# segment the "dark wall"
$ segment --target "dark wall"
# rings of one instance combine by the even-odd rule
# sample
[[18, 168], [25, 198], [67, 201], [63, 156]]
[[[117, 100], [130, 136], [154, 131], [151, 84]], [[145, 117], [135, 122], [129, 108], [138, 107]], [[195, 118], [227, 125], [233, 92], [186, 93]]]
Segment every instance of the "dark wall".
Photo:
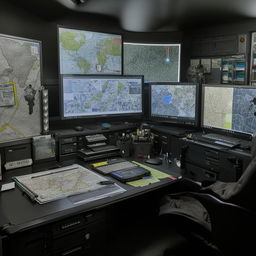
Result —
[[[58, 57], [57, 34], [57, 26], [60, 25], [80, 29], [86, 29], [96, 31], [123, 34], [123, 40], [128, 42], [161, 43], [181, 43], [183, 34], [182, 32], [167, 32], [145, 33], [138, 33], [125, 31], [121, 29], [118, 21], [112, 18], [105, 16], [81, 13], [73, 13], [67, 10], [60, 14], [56, 12], [56, 18], [53, 14], [48, 17], [46, 15], [41, 15], [48, 10], [33, 10], [33, 7], [29, 10], [22, 7], [22, 3], [16, 4], [19, 2], [12, 0], [1, 0], [0, 7], [0, 33], [5, 34], [39, 40], [42, 42], [42, 59], [43, 67], [42, 74], [43, 76], [42, 85], [46, 86], [49, 90], [50, 97], [49, 108], [51, 116], [59, 116], [58, 91]], [[182, 55], [182, 61], [184, 58]]]
[[[189, 67], [189, 63], [191, 55], [191, 49], [192, 41], [196, 38], [201, 38], [214, 37], [244, 34], [248, 35], [247, 41], [248, 39], [247, 46], [247, 57], [248, 63], [249, 65], [250, 57], [251, 32], [255, 32], [256, 30], [256, 19], [248, 19], [244, 20], [230, 23], [227, 23], [220, 25], [204, 27], [199, 28], [191, 30], [184, 31], [182, 49], [186, 51], [183, 51], [183, 64], [182, 62], [183, 68], [183, 72]], [[184, 79], [185, 77], [185, 73], [183, 73], [183, 77]]]
[[136, 33], [124, 31], [120, 28], [118, 21], [109, 17], [104, 16], [80, 13], [76, 13], [74, 14], [68, 11], [62, 17], [58, 17], [54, 20], [43, 19], [32, 11], [28, 11], [10, 3], [6, 0], [3, 0], [0, 5], [0, 33], [29, 38], [42, 41], [43, 63], [43, 83], [50, 84], [56, 84], [58, 77], [58, 59], [57, 36], [57, 25], [61, 25], [69, 27], [85, 29], [96, 31], [118, 33], [123, 34], [124, 41], [134, 42], [179, 43], [182, 41], [182, 33], [178, 32], [168, 33], [169, 32], [149, 33]]

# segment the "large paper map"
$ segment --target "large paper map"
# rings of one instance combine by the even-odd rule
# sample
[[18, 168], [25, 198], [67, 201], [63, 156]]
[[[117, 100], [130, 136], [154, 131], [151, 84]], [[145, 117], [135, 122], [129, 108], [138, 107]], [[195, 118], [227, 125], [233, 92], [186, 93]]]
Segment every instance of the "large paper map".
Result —
[[[77, 164], [74, 164], [69, 166], [53, 170], [47, 171], [26, 175], [14, 177], [14, 179], [18, 186], [27, 193], [33, 199], [39, 203], [44, 203], [48, 202], [69, 196], [102, 189], [106, 185], [101, 185], [99, 182], [108, 180], [107, 179], [82, 166]], [[118, 193], [126, 191], [120, 187], [116, 185], [112, 185], [117, 189], [111, 190], [111, 194], [119, 192]], [[100, 195], [103, 197], [110, 194], [104, 192], [104, 195]]]
[[59, 55], [60, 73], [63, 74], [122, 74], [122, 61], [121, 55], [122, 51], [121, 42], [121, 36], [119, 35], [110, 34], [94, 32], [79, 30], [63, 28], [59, 28]]
[[41, 130], [40, 99], [40, 95], [39, 90], [41, 86], [41, 75], [40, 71], [41, 65], [40, 46], [40, 42], [20, 38], [12, 37], [0, 34], [0, 142], [1, 142], [24, 138], [40, 134]]

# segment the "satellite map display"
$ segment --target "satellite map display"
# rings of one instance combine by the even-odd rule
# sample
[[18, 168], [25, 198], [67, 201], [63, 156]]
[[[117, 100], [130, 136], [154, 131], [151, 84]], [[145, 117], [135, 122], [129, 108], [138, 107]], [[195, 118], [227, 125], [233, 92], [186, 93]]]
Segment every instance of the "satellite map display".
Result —
[[122, 40], [120, 35], [109, 34], [72, 29], [63, 28], [59, 28], [59, 57], [60, 73], [63, 74], [122, 74]]
[[124, 44], [124, 74], [129, 75], [144, 75], [144, 80], [147, 82], [169, 82], [173, 81], [175, 82], [179, 81], [180, 55], [180, 45], [158, 45], [125, 43]]
[[78, 77], [63, 77], [63, 111], [64, 117], [73, 117], [112, 114], [133, 113], [142, 113], [142, 88], [141, 79], [132, 78], [94, 78], [86, 77], [82, 78]]
[[233, 108], [232, 129], [234, 130], [252, 134], [256, 132], [256, 89], [249, 89], [235, 88], [233, 94]]
[[231, 130], [251, 134], [255, 133], [256, 127], [256, 90], [251, 88], [241, 88], [205, 87], [204, 104], [204, 117], [203, 119], [204, 125], [218, 128]]
[[183, 117], [194, 119], [195, 117], [196, 93], [196, 86], [192, 85], [152, 85], [151, 94], [151, 115], [155, 116], [172, 117], [185, 118]]
[[40, 42], [4, 35], [0, 35], [0, 142], [14, 140], [39, 135], [41, 130], [40, 90], [41, 86], [41, 50]]

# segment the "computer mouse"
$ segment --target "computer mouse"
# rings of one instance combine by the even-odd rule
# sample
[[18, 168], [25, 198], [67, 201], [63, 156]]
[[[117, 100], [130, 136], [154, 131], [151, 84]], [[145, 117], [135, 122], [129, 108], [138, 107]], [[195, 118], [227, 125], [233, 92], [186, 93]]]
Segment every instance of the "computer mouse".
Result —
[[146, 159], [145, 162], [146, 163], [154, 165], [158, 165], [162, 164], [162, 160], [159, 158], [148, 158], [150, 159]]
[[83, 131], [84, 129], [84, 127], [82, 126], [76, 126], [75, 125], [74, 130], [79, 131]]

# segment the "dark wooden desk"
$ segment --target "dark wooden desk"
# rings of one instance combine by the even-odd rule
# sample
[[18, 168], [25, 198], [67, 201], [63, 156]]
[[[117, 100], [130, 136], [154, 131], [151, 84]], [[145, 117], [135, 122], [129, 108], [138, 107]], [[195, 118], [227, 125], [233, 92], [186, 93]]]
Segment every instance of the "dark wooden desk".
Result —
[[[103, 210], [120, 202], [124, 202], [129, 199], [138, 197], [150, 193], [154, 193], [163, 189], [169, 189], [167, 188], [176, 182], [168, 178], [165, 178], [156, 183], [143, 187], [136, 188], [119, 182], [115, 180], [115, 182], [125, 189], [126, 189], [126, 192], [110, 197], [82, 204], [74, 205], [69, 197], [41, 205], [32, 202], [22, 193], [20, 189], [16, 187], [14, 190], [3, 192], [0, 195], [0, 211], [3, 218], [0, 218], [0, 226], [2, 229], [2, 247], [5, 254], [5, 242], [8, 241], [7, 245], [11, 245], [9, 238], [13, 237], [47, 227], [48, 227], [47, 231], [43, 233], [46, 234], [51, 233], [50, 229], [54, 226], [55, 223], [78, 216], [88, 214], [87, 219], [90, 214], [96, 212], [97, 217], [98, 219], [98, 212], [105, 211]], [[162, 166], [149, 166], [166, 172], [176, 177], [180, 176], [180, 169], [174, 164], [167, 165], [165, 162]], [[12, 176], [31, 173], [34, 171], [32, 167], [28, 168], [24, 168], [13, 171], [9, 171], [5, 177], [5, 181], [10, 181]], [[56, 255], [54, 254], [50, 254], [48, 250], [45, 254], [39, 254], [42, 255]], [[84, 163], [78, 162], [78, 163], [87, 167]], [[145, 161], [136, 159], [142, 163]], [[59, 256], [63, 254], [55, 254]], [[113, 179], [110, 176], [109, 179]]]

